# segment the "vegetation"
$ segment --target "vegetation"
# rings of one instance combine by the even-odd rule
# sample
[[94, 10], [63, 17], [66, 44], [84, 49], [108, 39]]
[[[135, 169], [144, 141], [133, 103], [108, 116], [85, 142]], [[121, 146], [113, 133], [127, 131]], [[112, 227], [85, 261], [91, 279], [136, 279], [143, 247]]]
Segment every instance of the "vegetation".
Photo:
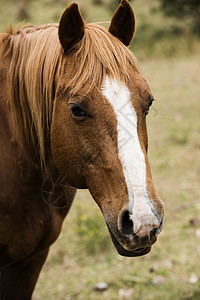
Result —
[[161, 8], [165, 13], [166, 15], [175, 17], [181, 19], [185, 21], [185, 20], [189, 19], [191, 28], [192, 28], [193, 32], [199, 35], [200, 37], [200, 17], [199, 19], [200, 13], [200, 1], [198, 0], [160, 0], [161, 4]]
[[[200, 300], [200, 273], [199, 269], [200, 253], [200, 133], [199, 110], [199, 88], [200, 84], [199, 69], [199, 41], [191, 33], [187, 33], [187, 24], [168, 18], [163, 19], [163, 13], [157, 9], [161, 3], [157, 0], [135, 0], [133, 4], [136, 16], [137, 29], [132, 47], [133, 52], [141, 60], [140, 64], [142, 72], [149, 83], [156, 101], [148, 117], [149, 144], [149, 154], [154, 180], [159, 194], [165, 203], [165, 221], [164, 228], [150, 254], [139, 258], [125, 258], [118, 255], [111, 241], [100, 211], [87, 191], [80, 191], [64, 224], [62, 232], [58, 240], [52, 247], [47, 261], [40, 276], [33, 299], [64, 300], [109, 300], [123, 299], [140, 300]], [[32, 0], [28, 7], [29, 22], [36, 24], [51, 22], [57, 22], [66, 4], [64, 0]], [[91, 0], [79, 1], [83, 14], [88, 21], [108, 21], [111, 15], [110, 0], [102, 0], [103, 5], [95, 3]], [[10, 20], [16, 20], [17, 7], [11, 2], [1, 0], [0, 30], [4, 31]], [[94, 290], [94, 285], [99, 282], [104, 282], [108, 283], [108, 289], [101, 293]]]

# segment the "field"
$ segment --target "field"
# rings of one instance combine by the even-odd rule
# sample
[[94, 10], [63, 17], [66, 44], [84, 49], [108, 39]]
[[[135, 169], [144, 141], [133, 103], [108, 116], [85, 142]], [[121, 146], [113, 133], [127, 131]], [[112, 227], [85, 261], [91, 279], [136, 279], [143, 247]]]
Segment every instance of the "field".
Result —
[[[153, 40], [153, 33], [147, 31], [146, 36], [152, 35], [152, 42], [157, 44], [150, 49], [151, 39], [145, 41], [145, 34], [141, 30], [145, 24], [141, 21], [151, 10], [147, 0], [135, 0], [135, 7], [139, 27], [132, 48], [138, 58], [141, 69], [150, 86], [156, 100], [148, 117], [149, 155], [154, 181], [159, 194], [165, 204], [165, 219], [164, 228], [152, 250], [148, 255], [138, 258], [125, 258], [118, 255], [111, 241], [99, 209], [87, 191], [79, 191], [77, 195], [71, 210], [64, 223], [62, 232], [58, 240], [51, 248], [50, 254], [42, 271], [32, 300], [51, 300], [115, 300], [119, 299], [140, 300], [200, 300], [200, 149], [200, 109], [199, 42], [189, 36], [177, 38], [173, 37], [163, 39]], [[62, 11], [63, 2], [58, 0], [58, 9], [53, 15], [53, 0], [42, 19], [42, 8], [36, 17], [32, 12], [31, 22], [40, 23], [54, 21]], [[100, 10], [92, 17], [95, 12], [95, 8], [91, 7], [88, 21], [100, 21], [100, 17], [105, 16], [104, 21], [109, 18], [109, 13]], [[155, 28], [159, 25], [163, 26], [164, 22], [159, 12], [152, 22]], [[96, 291], [94, 287], [98, 282], [104, 282], [108, 285], [106, 290], [102, 292]], [[9, 16], [14, 15], [13, 9], [2, 0], [2, 8], [6, 7]], [[3, 14], [0, 20], [0, 29], [3, 30], [6, 18]], [[39, 1], [32, 1], [32, 11], [39, 7]], [[167, 19], [166, 24], [170, 27], [171, 21]], [[144, 38], [139, 37], [140, 31]], [[149, 16], [146, 22], [151, 22]]]

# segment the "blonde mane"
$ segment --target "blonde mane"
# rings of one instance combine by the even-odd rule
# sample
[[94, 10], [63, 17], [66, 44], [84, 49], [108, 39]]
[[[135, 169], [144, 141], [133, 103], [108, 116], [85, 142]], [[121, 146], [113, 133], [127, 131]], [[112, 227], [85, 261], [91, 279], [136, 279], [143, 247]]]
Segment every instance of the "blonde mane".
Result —
[[115, 78], [122, 82], [126, 82], [130, 75], [131, 67], [137, 69], [136, 61], [132, 53], [118, 40], [113, 36], [102, 26], [95, 24], [89, 24], [85, 26], [85, 35], [79, 44], [68, 55], [63, 53], [58, 37], [58, 24], [46, 24], [48, 25], [25, 27], [10, 35], [6, 34], [6, 38], [2, 38], [1, 42], [7, 49], [5, 56], [10, 57], [10, 65], [8, 73], [8, 89], [10, 93], [10, 104], [14, 123], [14, 127], [21, 141], [31, 150], [37, 151], [42, 166], [44, 170], [47, 150], [45, 146], [49, 145], [51, 120], [52, 119], [53, 101], [55, 97], [55, 73], [60, 70], [66, 59], [72, 59], [76, 64], [75, 69], [76, 71], [72, 77], [70, 82], [66, 82], [66, 89], [71, 87], [71, 94], [77, 94], [86, 83], [89, 88], [88, 92], [92, 91], [93, 88], [101, 86], [106, 74], [112, 78]]
[[126, 82], [129, 78], [131, 69], [133, 68], [137, 69], [136, 60], [131, 51], [122, 43], [115, 37], [111, 34], [103, 27], [97, 24], [87, 24], [85, 30], [85, 34], [82, 40], [76, 47], [73, 52], [74, 60], [79, 67], [75, 74], [72, 78], [70, 82], [66, 84], [66, 88], [72, 87], [71, 93], [76, 94], [87, 83], [87, 92], [89, 93], [93, 88], [97, 87], [101, 87], [106, 75], [107, 75], [111, 78], [115, 78], [120, 82]]

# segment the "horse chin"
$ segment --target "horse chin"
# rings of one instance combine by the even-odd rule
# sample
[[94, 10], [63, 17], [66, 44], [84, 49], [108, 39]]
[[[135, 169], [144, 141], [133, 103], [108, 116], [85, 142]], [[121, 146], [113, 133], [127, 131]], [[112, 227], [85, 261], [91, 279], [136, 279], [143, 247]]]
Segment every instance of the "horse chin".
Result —
[[119, 249], [116, 245], [116, 248], [118, 252], [121, 256], [131, 257], [135, 257], [142, 256], [147, 254], [151, 251], [151, 247], [149, 247], [138, 249], [133, 251], [129, 251], [125, 249], [119, 244], [120, 245]]
[[122, 246], [115, 237], [108, 225], [107, 223], [107, 225], [108, 229], [113, 243], [116, 248], [118, 253], [122, 256], [131, 257], [136, 257], [145, 255], [151, 251], [151, 246], [147, 247], [140, 248], [133, 250], [129, 251], [122, 247]]

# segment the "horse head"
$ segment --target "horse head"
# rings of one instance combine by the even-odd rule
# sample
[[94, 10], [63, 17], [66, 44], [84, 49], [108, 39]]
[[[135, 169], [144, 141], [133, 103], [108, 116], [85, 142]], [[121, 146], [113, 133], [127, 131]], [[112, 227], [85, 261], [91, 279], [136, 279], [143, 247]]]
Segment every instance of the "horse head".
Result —
[[68, 184], [76, 188], [88, 189], [102, 212], [114, 244], [121, 255], [130, 256], [136, 256], [143, 255], [149, 252], [163, 226], [163, 204], [157, 193], [153, 183], [150, 167], [147, 155], [148, 141], [146, 125], [146, 116], [153, 102], [153, 97], [147, 83], [139, 71], [134, 57], [127, 47], [133, 38], [135, 27], [135, 20], [133, 11], [128, 1], [123, 0], [119, 6], [113, 17], [108, 31], [96, 24], [85, 24], [76, 4], [69, 6], [62, 15], [59, 26], [59, 40], [63, 50], [55, 80], [56, 88], [51, 129], [51, 148], [54, 161], [60, 173], [64, 174]]

